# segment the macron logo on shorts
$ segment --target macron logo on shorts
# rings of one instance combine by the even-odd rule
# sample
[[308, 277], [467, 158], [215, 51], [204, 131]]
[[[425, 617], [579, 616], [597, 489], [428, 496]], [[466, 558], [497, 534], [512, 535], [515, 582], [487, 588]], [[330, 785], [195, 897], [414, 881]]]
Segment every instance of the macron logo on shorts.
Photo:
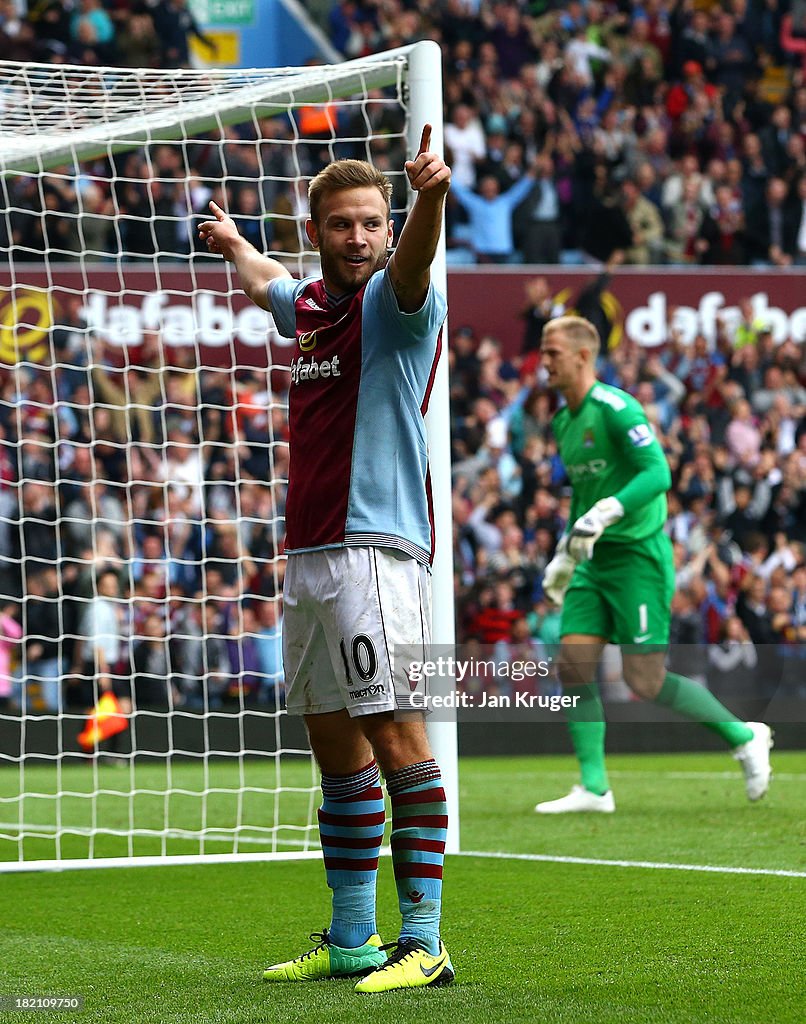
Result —
[[382, 695], [385, 691], [383, 686], [379, 684], [372, 684], [359, 690], [349, 690], [348, 694], [351, 700], [360, 700], [370, 696]]

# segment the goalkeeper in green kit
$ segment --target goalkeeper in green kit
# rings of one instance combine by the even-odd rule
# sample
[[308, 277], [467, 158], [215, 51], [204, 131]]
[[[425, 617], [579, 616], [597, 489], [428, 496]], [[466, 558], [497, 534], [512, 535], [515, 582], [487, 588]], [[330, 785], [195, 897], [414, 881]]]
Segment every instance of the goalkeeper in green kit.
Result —
[[621, 644], [625, 680], [635, 694], [670, 709], [713, 730], [726, 742], [743, 767], [748, 798], [756, 801], [766, 793], [770, 778], [771, 731], [765, 724], [741, 722], [697, 682], [665, 670], [675, 575], [671, 542], [664, 532], [667, 510], [665, 494], [672, 482], [666, 459], [639, 403], [628, 394], [596, 380], [595, 367], [600, 345], [598, 333], [590, 322], [574, 315], [552, 319], [543, 329], [541, 357], [550, 385], [560, 391], [566, 402], [553, 419], [553, 429], [573, 491], [569, 526], [544, 574], [543, 590], [562, 609], [559, 675], [566, 693], [579, 698], [568, 712], [568, 725], [582, 780], [566, 797], [537, 804], [537, 813], [611, 812], [616, 809], [605, 766], [605, 728], [602, 702], [594, 678], [602, 650], [606, 642]]

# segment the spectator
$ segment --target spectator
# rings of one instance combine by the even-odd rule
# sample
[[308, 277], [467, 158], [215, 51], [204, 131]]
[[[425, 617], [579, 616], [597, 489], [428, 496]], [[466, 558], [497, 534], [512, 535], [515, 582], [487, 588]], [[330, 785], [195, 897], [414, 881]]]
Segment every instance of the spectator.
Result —
[[699, 234], [693, 245], [703, 264], [726, 265], [738, 265], [745, 260], [745, 221], [744, 212], [741, 202], [728, 186], [718, 186], [715, 195], [715, 202], [703, 219]]
[[450, 153], [453, 185], [458, 183], [468, 189], [473, 189], [476, 184], [476, 165], [485, 158], [486, 151], [485, 136], [480, 122], [474, 111], [468, 105], [460, 103], [455, 108], [452, 115], [445, 125], [444, 132], [445, 144]]
[[767, 184], [764, 200], [749, 208], [747, 216], [746, 232], [748, 256], [755, 265], [791, 266], [793, 261], [797, 245], [798, 220], [788, 199], [787, 183], [779, 177], [772, 177]]
[[525, 616], [515, 606], [515, 594], [512, 585], [505, 581], [499, 581], [494, 586], [484, 589], [479, 596], [480, 606], [468, 624], [468, 632], [479, 639], [482, 644], [489, 645], [511, 640], [513, 624]]
[[792, 113], [790, 107], [785, 104], [779, 104], [774, 108], [769, 123], [762, 128], [759, 134], [759, 138], [764, 156], [765, 165], [773, 176], [784, 177], [789, 161], [789, 144], [792, 137]]
[[12, 664], [15, 652], [23, 635], [22, 627], [17, 620], [19, 609], [16, 602], [6, 601], [0, 608], [0, 714], [5, 713], [9, 707], [12, 691]]
[[700, 69], [704, 66], [710, 54], [710, 44], [708, 12], [703, 8], [696, 8], [691, 12], [687, 23], [680, 34], [677, 58], [684, 70], [687, 63], [696, 64]]
[[133, 11], [129, 16], [126, 30], [119, 33], [117, 46], [121, 62], [124, 66], [135, 68], [159, 68], [161, 47], [151, 15], [146, 11], [139, 12]]
[[693, 582], [689, 589], [679, 590], [673, 596], [671, 609], [670, 644], [668, 665], [670, 670], [684, 675], [705, 686], [706, 672], [706, 655], [704, 627]]
[[261, 700], [271, 706], [280, 706], [284, 681], [282, 658], [282, 615], [278, 599], [264, 599], [256, 602], [257, 616], [257, 629], [256, 640], [261, 676]]
[[108, 407], [112, 437], [116, 443], [125, 444], [133, 442], [153, 443], [155, 439], [155, 406], [165, 387], [163, 376], [160, 370], [150, 365], [150, 361], [145, 354], [140, 366], [131, 366], [122, 371], [98, 364], [91, 372], [95, 396]]
[[137, 710], [166, 711], [181, 703], [179, 691], [175, 689], [164, 618], [157, 614], [148, 614], [141, 627], [141, 634], [136, 640], [132, 648], [134, 706]]
[[85, 610], [79, 626], [79, 642], [74, 656], [75, 660], [74, 668], [75, 678], [68, 689], [67, 702], [70, 706], [88, 708], [94, 705], [101, 693], [114, 692], [119, 699], [121, 710], [125, 715], [132, 711], [130, 682], [122, 672], [124, 624], [124, 615], [117, 572], [111, 569], [106, 569], [98, 575], [95, 593], [85, 605]]
[[684, 182], [682, 195], [679, 201], [673, 203], [668, 209], [667, 224], [668, 222], [666, 249], [668, 263], [697, 263], [702, 251], [706, 251], [704, 245], [698, 241], [707, 209], [701, 195], [702, 189], [699, 177], [691, 177]]
[[271, 248], [271, 222], [267, 220], [260, 204], [260, 195], [257, 188], [251, 185], [245, 184], [237, 191], [231, 214], [238, 227], [239, 233], [263, 253]]
[[554, 179], [555, 166], [550, 154], [540, 154], [535, 162], [536, 180], [532, 189], [524, 202], [524, 211], [526, 223], [522, 247], [524, 262], [529, 263], [555, 264], [559, 262], [563, 236], [560, 199]]
[[539, 350], [543, 327], [556, 313], [556, 306], [552, 298], [549, 284], [545, 277], [535, 277], [529, 279], [524, 288], [525, 303], [521, 311], [521, 316], [525, 322], [525, 326], [522, 347], [522, 354], [534, 353]]
[[733, 339], [733, 350], [738, 350], [747, 345], [754, 345], [758, 343], [759, 336], [766, 327], [766, 322], [755, 316], [750, 298], [744, 297], [739, 300], [739, 307], [741, 319], [736, 327]]
[[732, 411], [732, 419], [726, 431], [726, 443], [731, 454], [741, 466], [753, 467], [758, 463], [761, 449], [761, 435], [757, 424], [754, 419], [750, 403], [745, 400], [739, 400]]
[[114, 538], [116, 550], [121, 554], [129, 552], [129, 516], [120, 499], [109, 489], [109, 485], [103, 480], [96, 478], [86, 483], [81, 489], [81, 494], [68, 504], [64, 511], [64, 520], [63, 527], [66, 550], [69, 555], [77, 556], [83, 549], [93, 547], [98, 523], [102, 522], [105, 528]]
[[624, 252], [624, 262], [630, 264], [662, 263], [664, 228], [659, 210], [653, 203], [642, 195], [635, 180], [627, 178], [622, 185], [622, 202], [626, 218], [631, 231], [632, 243]]
[[187, 500], [189, 509], [194, 519], [200, 519], [203, 505], [204, 466], [197, 446], [189, 436], [179, 427], [170, 426], [168, 433], [167, 444], [157, 470], [158, 478], [164, 483], [167, 499], [173, 494], [180, 501]]
[[735, 17], [727, 11], [722, 11], [716, 15], [716, 34], [710, 45], [707, 64], [713, 75], [713, 81], [723, 92], [725, 105], [730, 109], [733, 103], [741, 98], [744, 90], [744, 85], [753, 64], [753, 52], [747, 39], [737, 26]]
[[22, 485], [21, 500], [22, 524], [20, 534], [24, 573], [36, 571], [37, 567], [45, 568], [56, 564], [60, 553], [57, 529], [58, 512], [56, 506], [55, 486], [48, 482], [39, 482], [30, 479]]
[[[40, 571], [29, 573], [26, 579], [25, 634], [20, 706], [24, 713], [40, 707], [49, 714], [61, 713], [63, 709], [62, 685], [65, 663], [60, 643], [63, 631], [63, 615], [60, 605], [61, 595], [59, 591], [56, 565], [49, 565]], [[38, 702], [33, 696], [38, 691]]]
[[187, 0], [147, 0], [156, 33], [162, 48], [161, 64], [165, 67], [185, 68], [190, 66], [189, 38], [193, 36], [203, 43], [213, 55], [217, 54], [217, 43], [202, 31], [188, 5]]
[[498, 9], [499, 13], [498, 17], [493, 16], [492, 12], [487, 13], [488, 37], [494, 49], [502, 77], [506, 79], [514, 79], [519, 76], [524, 66], [534, 60], [535, 54], [528, 25], [516, 4], [506, 4]]
[[756, 671], [758, 663], [758, 654], [746, 628], [739, 617], [734, 615], [728, 618], [723, 624], [719, 643], [710, 645], [708, 649], [708, 687], [718, 698], [733, 701], [756, 696]]
[[479, 195], [461, 186], [453, 185], [451, 193], [467, 212], [470, 220], [471, 244], [479, 263], [510, 263], [515, 255], [512, 225], [512, 215], [515, 208], [526, 196], [534, 184], [533, 176], [529, 174], [501, 195], [499, 181], [492, 175], [484, 176], [479, 185]]
[[70, 20], [70, 38], [77, 47], [74, 51], [77, 55], [85, 51], [80, 48], [88, 49], [100, 63], [106, 63], [113, 52], [112, 46], [115, 34], [113, 22], [99, 0], [79, 0], [79, 7]]

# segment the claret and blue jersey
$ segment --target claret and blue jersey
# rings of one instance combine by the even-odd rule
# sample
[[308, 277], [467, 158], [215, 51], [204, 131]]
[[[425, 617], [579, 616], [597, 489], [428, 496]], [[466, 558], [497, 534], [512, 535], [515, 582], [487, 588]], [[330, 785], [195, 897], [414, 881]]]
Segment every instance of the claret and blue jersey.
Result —
[[428, 565], [433, 555], [433, 527], [427, 447], [424, 421], [441, 346], [441, 328], [447, 312], [446, 299], [432, 284], [422, 308], [413, 314], [400, 311], [388, 273], [379, 270], [359, 292], [335, 299], [328, 294], [321, 279], [275, 279], [269, 286], [269, 301], [279, 333], [296, 339], [289, 396], [290, 463], [286, 515], [286, 551], [296, 552], [355, 545], [395, 547]]

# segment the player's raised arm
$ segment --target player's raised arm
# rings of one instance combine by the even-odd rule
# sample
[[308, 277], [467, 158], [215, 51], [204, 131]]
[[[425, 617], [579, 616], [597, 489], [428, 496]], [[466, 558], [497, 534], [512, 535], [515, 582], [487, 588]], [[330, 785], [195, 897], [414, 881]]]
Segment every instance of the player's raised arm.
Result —
[[406, 162], [405, 168], [411, 187], [417, 194], [415, 202], [409, 214], [389, 266], [389, 274], [401, 309], [405, 312], [415, 312], [421, 308], [426, 298], [430, 279], [430, 271], [440, 235], [445, 198], [450, 187], [451, 171], [442, 158], [430, 150], [431, 125], [425, 124], [416, 158]]
[[255, 304], [264, 309], [271, 311], [267, 290], [269, 282], [274, 279], [291, 276], [287, 269], [279, 262], [261, 254], [240, 235], [234, 222], [215, 202], [211, 201], [209, 206], [214, 218], [199, 224], [199, 237], [206, 242], [209, 253], [220, 254], [226, 261], [234, 263], [243, 291]]

